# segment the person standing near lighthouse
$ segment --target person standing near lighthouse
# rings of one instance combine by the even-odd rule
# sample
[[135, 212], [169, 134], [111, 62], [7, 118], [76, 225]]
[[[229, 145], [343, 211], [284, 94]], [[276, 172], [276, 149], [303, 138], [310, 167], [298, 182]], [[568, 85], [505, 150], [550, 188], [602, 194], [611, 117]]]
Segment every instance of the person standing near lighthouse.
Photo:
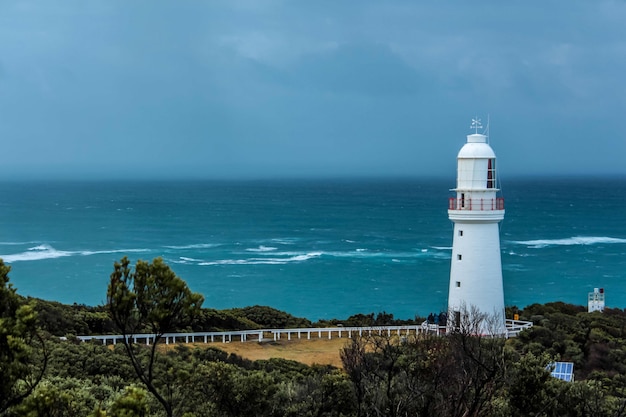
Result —
[[481, 127], [479, 119], [472, 119], [472, 126], [474, 133], [467, 136], [467, 141], [458, 154], [457, 161], [457, 185], [452, 191], [457, 195], [449, 200], [448, 215], [454, 226], [448, 305], [448, 325], [452, 330], [472, 326], [472, 330], [484, 334], [500, 335], [506, 332], [499, 232], [499, 222], [503, 220], [505, 211], [503, 199], [497, 197], [496, 157], [488, 142], [487, 135], [477, 133]]

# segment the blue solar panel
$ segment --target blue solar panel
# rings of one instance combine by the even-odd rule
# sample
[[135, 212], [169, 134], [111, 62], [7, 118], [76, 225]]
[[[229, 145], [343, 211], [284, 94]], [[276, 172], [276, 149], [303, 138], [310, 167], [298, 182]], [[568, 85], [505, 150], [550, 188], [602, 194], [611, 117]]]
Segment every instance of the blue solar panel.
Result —
[[573, 381], [574, 374], [573, 373], [573, 362], [554, 362], [548, 366], [549, 371], [551, 368], [551, 375], [556, 378], [569, 382]]

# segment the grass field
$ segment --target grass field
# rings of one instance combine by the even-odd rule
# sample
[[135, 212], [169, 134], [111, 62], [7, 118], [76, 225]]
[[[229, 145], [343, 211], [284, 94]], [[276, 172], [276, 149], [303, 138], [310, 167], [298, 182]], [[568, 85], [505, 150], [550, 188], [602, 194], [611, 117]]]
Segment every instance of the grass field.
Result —
[[283, 340], [277, 342], [271, 341], [259, 343], [254, 341], [242, 342], [236, 341], [228, 343], [217, 342], [206, 344], [194, 344], [198, 347], [205, 347], [210, 346], [218, 348], [227, 352], [236, 354], [247, 359], [254, 360], [276, 358], [280, 358], [297, 361], [309, 365], [317, 364], [324, 365], [332, 365], [341, 368], [340, 350], [345, 346], [349, 339], [345, 338], [335, 338], [330, 340], [326, 339], [296, 340], [287, 341]]

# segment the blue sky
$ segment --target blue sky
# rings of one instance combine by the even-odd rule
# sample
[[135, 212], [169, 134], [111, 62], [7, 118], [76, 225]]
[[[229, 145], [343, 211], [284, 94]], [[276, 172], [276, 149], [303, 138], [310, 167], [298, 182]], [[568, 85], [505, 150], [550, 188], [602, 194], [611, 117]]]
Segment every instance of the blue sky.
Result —
[[37, 1], [3, 0], [0, 4], [0, 142], [3, 151], [0, 178], [223, 178], [386, 176], [454, 176], [456, 154], [466, 139], [472, 117], [490, 118], [490, 142], [498, 156], [501, 176], [535, 175], [626, 174], [626, 1], [475, 2], [234, 0], [188, 1], [55, 0]]

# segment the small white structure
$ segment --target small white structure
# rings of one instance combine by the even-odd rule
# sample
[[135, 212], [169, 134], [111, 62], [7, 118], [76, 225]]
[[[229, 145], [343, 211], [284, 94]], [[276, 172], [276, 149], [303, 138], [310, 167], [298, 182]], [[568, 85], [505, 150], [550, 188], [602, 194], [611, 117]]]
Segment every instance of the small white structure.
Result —
[[600, 311], [601, 312], [605, 309], [605, 294], [603, 288], [594, 288], [594, 292], [588, 293], [588, 312]]
[[473, 330], [484, 334], [501, 335], [506, 334], [502, 272], [498, 223], [503, 220], [505, 212], [503, 199], [496, 197], [496, 159], [495, 154], [487, 142], [487, 136], [476, 132], [481, 127], [479, 119], [474, 119], [472, 125], [476, 133], [467, 136], [467, 141], [458, 154], [457, 185], [452, 191], [456, 193], [456, 197], [450, 198], [448, 212], [449, 218], [454, 224], [454, 229], [448, 303], [449, 318], [448, 323], [449, 327], [459, 327], [469, 322], [475, 322], [476, 317], [467, 317], [478, 313], [488, 318], [480, 323], [480, 328]]

